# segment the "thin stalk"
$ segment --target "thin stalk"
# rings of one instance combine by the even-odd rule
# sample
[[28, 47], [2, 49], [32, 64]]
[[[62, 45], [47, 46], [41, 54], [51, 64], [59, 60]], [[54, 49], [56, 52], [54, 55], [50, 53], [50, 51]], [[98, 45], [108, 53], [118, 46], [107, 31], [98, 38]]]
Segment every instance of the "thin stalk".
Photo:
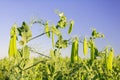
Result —
[[29, 50], [40, 55], [48, 58], [52, 58], [39, 52], [35, 51], [31, 49]]
[[33, 40], [39, 37], [44, 35], [45, 34], [50, 32], [51, 31], [47, 32], [46, 32], [38, 35], [28, 40], [29, 41]]
[[[39, 61], [34, 64], [32, 66], [30, 66], [24, 69], [23, 69], [24, 72], [26, 70], [31, 68], [42, 62], [42, 63], [45, 62], [45, 60], [44, 61]], [[47, 61], [47, 60], [46, 61]]]

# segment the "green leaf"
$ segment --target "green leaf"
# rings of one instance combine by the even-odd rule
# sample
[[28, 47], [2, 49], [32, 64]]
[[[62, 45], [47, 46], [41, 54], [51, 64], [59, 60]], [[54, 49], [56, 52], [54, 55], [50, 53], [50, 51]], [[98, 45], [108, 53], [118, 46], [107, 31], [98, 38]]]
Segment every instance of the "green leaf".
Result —
[[17, 28], [17, 29], [19, 36], [23, 36], [22, 35], [21, 33], [25, 30], [23, 30], [23, 27], [21, 27]]
[[26, 32], [30, 30], [30, 27], [24, 22], [23, 21], [22, 26]]
[[58, 21], [57, 26], [57, 27], [61, 28], [65, 28], [67, 25], [67, 21], [66, 17], [62, 11], [61, 13], [59, 13], [60, 20]]
[[56, 41], [55, 47], [61, 49], [62, 48], [66, 48], [68, 44], [68, 40], [63, 40], [62, 36], [61, 34], [58, 38], [57, 43]]
[[69, 27], [68, 34], [70, 34], [72, 30], [73, 24], [74, 26], [74, 21], [72, 21], [74, 20], [70, 21], [70, 26]]
[[92, 37], [95, 39], [96, 38], [104, 38], [104, 34], [97, 32], [96, 29], [93, 29], [92, 33]]
[[95, 46], [94, 48], [95, 54], [94, 52], [95, 56], [95, 60], [98, 55], [99, 57], [99, 53], [97, 48]]
[[93, 37], [96, 37], [97, 35], [96, 29], [93, 29], [92, 34]]
[[63, 40], [62, 45], [63, 48], [67, 48], [68, 44], [68, 40]]

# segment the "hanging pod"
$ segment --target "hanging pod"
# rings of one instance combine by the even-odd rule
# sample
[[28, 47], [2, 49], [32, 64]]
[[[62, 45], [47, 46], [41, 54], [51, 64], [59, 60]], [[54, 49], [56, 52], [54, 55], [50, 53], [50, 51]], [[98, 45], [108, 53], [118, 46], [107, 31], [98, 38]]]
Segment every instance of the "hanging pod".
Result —
[[90, 53], [91, 61], [95, 60], [94, 59], [94, 58], [95, 54], [94, 56], [95, 51], [94, 47], [94, 43], [95, 42], [91, 41]]
[[108, 55], [107, 60], [107, 70], [111, 70], [110, 71], [112, 70], [112, 64], [113, 60], [114, 52], [113, 48], [111, 48]]
[[85, 56], [88, 52], [88, 44], [85, 36], [83, 43], [83, 52]]
[[74, 20], [70, 21], [70, 26], [69, 27], [68, 34], [70, 34], [72, 30], [73, 24], [74, 26], [74, 21], [72, 21]]
[[50, 34], [48, 22], [46, 22], [45, 27], [45, 31], [47, 36], [50, 38]]
[[78, 38], [76, 37], [72, 44], [71, 55], [71, 62], [73, 63], [77, 61], [78, 59], [78, 51], [79, 45]]
[[10, 40], [8, 53], [9, 57], [16, 57], [17, 53], [17, 42], [16, 44], [17, 36], [17, 30], [16, 25], [13, 25], [10, 31]]
[[52, 31], [52, 45], [54, 49], [54, 33]]

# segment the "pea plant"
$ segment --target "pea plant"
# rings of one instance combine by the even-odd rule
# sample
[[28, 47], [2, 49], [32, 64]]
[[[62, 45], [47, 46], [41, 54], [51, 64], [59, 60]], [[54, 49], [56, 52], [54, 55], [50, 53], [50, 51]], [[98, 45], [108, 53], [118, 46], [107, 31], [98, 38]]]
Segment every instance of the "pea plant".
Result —
[[[101, 80], [119, 80], [120, 78], [120, 56], [114, 57], [114, 50], [111, 46], [107, 46], [101, 51], [99, 51], [95, 43], [95, 40], [99, 38], [103, 38], [104, 40], [104, 34], [97, 32], [97, 30], [96, 29], [92, 29], [91, 36], [89, 37], [84, 36], [84, 39], [78, 38], [80, 37], [75, 37], [67, 39], [64, 39], [64, 35], [61, 30], [68, 29], [67, 31], [68, 37], [74, 27], [74, 21], [72, 20], [68, 20], [64, 14], [65, 13], [61, 12], [58, 11], [56, 12], [59, 17], [59, 19], [56, 25], [53, 23], [48, 22], [50, 21], [38, 20], [32, 20], [30, 24], [26, 24], [25, 20], [19, 28], [16, 23], [11, 27], [10, 34], [10, 39], [9, 48], [8, 52], [9, 58], [5, 58], [1, 60], [0, 61], [0, 71], [0, 79], [3, 80], [53, 80]], [[43, 35], [51, 39], [52, 43], [52, 48], [50, 51], [50, 55], [44, 55], [44, 53], [37, 52], [28, 45], [31, 41], [39, 37], [43, 36]], [[44, 30], [44, 32], [38, 35], [33, 37], [32, 32], [33, 34], [31, 27], [35, 24], [40, 24]], [[71, 55], [69, 59], [69, 57], [65, 57], [65, 58], [61, 56], [61, 49], [68, 48], [66, 47], [71, 46]], [[86, 59], [82, 59], [79, 55], [78, 57], [79, 51], [79, 46], [83, 44], [83, 53], [85, 57], [87, 54], [91, 54], [89, 55], [91, 56]], [[35, 58], [30, 58], [31, 51], [37, 53], [42, 56], [41, 57]]]

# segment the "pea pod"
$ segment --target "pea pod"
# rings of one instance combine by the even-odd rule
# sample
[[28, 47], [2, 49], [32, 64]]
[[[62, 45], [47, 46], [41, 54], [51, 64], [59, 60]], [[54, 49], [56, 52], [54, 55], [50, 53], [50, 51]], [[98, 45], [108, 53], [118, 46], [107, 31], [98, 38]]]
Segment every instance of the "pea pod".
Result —
[[110, 49], [110, 51], [107, 58], [107, 70], [111, 70], [110, 71], [112, 70], [112, 65], [114, 52], [113, 49]]
[[17, 47], [16, 43], [17, 37], [17, 30], [16, 25], [13, 25], [10, 32], [10, 37], [11, 35], [10, 39], [9, 50], [8, 51], [9, 57], [16, 57], [17, 53]]
[[52, 45], [54, 48], [54, 33], [52, 31]]
[[45, 30], [46, 34], [50, 39], [50, 34], [48, 22], [45, 24]]
[[73, 63], [77, 61], [78, 59], [78, 53], [79, 43], [77, 38], [73, 41], [72, 45], [71, 54], [71, 62]]
[[88, 52], [88, 46], [87, 41], [85, 36], [83, 43], [83, 50], [85, 56]]
[[90, 53], [91, 61], [95, 60], [94, 59], [94, 55], [95, 51], [94, 47], [94, 43], [95, 42], [91, 41]]
[[72, 21], [74, 20], [70, 21], [70, 26], [69, 27], [68, 34], [70, 34], [72, 30], [73, 24], [74, 26], [74, 21]]

